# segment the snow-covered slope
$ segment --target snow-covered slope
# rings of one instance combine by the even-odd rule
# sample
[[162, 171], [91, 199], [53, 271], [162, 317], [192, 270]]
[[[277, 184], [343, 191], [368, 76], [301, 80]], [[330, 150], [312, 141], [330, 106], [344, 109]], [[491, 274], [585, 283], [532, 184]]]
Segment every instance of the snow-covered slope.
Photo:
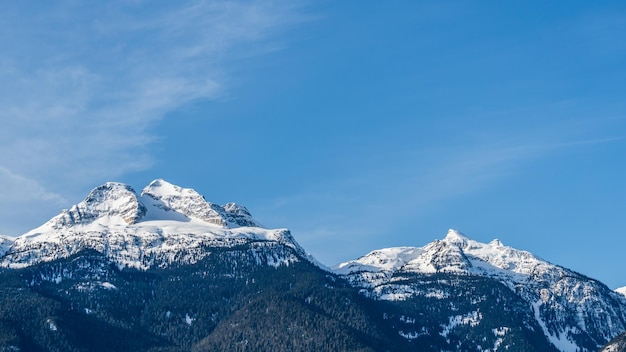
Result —
[[245, 226], [248, 227], [261, 227], [261, 225], [255, 221], [245, 207], [232, 203], [221, 206], [206, 201], [203, 196], [192, 189], [187, 189], [176, 186], [159, 179], [152, 182], [141, 192], [141, 202], [149, 206], [152, 211], [147, 214], [154, 219], [161, 219], [173, 217], [173, 220], [181, 220], [181, 214], [185, 218], [202, 220], [204, 222], [228, 228]]
[[361, 285], [373, 287], [386, 282], [395, 272], [431, 274], [442, 272], [488, 276], [502, 279], [511, 284], [526, 282], [531, 275], [536, 276], [555, 275], [551, 270], [560, 268], [536, 257], [531, 253], [504, 246], [498, 239], [486, 244], [469, 239], [458, 231], [451, 229], [443, 240], [437, 240], [422, 247], [399, 247], [376, 250], [358, 259], [339, 264], [332, 269], [336, 272], [349, 277], [352, 281]]
[[0, 251], [3, 255], [1, 266], [17, 268], [68, 257], [85, 249], [92, 249], [104, 254], [120, 267], [129, 267], [144, 269], [157, 266], [163, 267], [173, 263], [194, 263], [210, 254], [211, 248], [222, 247], [231, 247], [244, 244], [252, 246], [288, 246], [296, 254], [269, 259], [269, 264], [276, 265], [299, 260], [307, 256], [286, 229], [264, 229], [256, 222], [245, 207], [232, 203], [221, 206], [208, 202], [194, 190], [180, 187], [159, 179], [152, 182], [143, 190], [140, 196], [128, 185], [110, 182], [96, 188], [81, 202], [62, 212], [41, 226], [15, 239], [0, 239]]
[[626, 285], [625, 287], [621, 287], [615, 290], [618, 293], [626, 297]]
[[422, 247], [401, 247], [376, 250], [360, 258], [337, 265], [332, 270], [347, 278], [354, 286], [362, 288], [364, 293], [375, 298], [385, 300], [405, 300], [417, 295], [427, 295], [419, 285], [404, 284], [407, 275], [426, 275], [446, 273], [460, 275], [488, 277], [501, 282], [526, 301], [547, 338], [561, 351], [577, 351], [580, 344], [600, 346], [626, 329], [626, 299], [597, 281], [543, 260], [526, 251], [511, 248], [496, 240], [486, 244], [472, 240], [456, 230], [450, 230], [443, 240], [437, 240]]

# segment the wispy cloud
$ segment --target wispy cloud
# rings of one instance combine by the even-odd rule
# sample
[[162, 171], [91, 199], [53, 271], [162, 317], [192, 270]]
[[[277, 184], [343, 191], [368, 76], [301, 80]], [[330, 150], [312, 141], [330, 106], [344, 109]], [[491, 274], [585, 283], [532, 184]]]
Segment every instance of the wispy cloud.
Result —
[[[3, 48], [0, 69], [0, 181], [6, 189], [2, 191], [5, 202], [22, 197], [46, 197], [48, 187], [69, 193], [81, 185], [112, 179], [129, 172], [146, 169], [154, 163], [149, 147], [156, 137], [152, 127], [169, 112], [199, 99], [215, 99], [228, 93], [228, 73], [233, 61], [249, 58], [277, 47], [276, 33], [301, 20], [294, 2], [230, 1], [206, 1], [161, 3], [121, 2], [78, 3], [62, 1], [44, 6], [25, 4], [1, 4], [0, 44]], [[8, 189], [21, 189], [23, 193], [15, 194]], [[54, 195], [47, 200], [59, 201]]]
[[62, 195], [49, 191], [42, 185], [33, 179], [13, 173], [12, 171], [4, 167], [0, 167], [0, 204], [2, 225], [0, 234], [7, 235], [16, 235], [23, 231], [22, 224], [17, 220], [22, 219], [39, 220], [40, 222], [54, 214], [49, 207], [55, 207], [57, 212], [62, 206], [66, 205], [67, 201]]
[[27, 202], [33, 199], [53, 202], [60, 205], [67, 201], [61, 195], [47, 191], [42, 186], [32, 179], [27, 178], [13, 173], [6, 168], [0, 167], [0, 179], [8, 180], [10, 184], [16, 185], [18, 187], [3, 187], [0, 191], [0, 199], [4, 200], [9, 199], [14, 200], [18, 200], [23, 202]]
[[415, 197], [416, 205], [431, 204], [477, 191], [504, 179], [521, 170], [530, 162], [538, 159], [550, 157], [561, 151], [581, 147], [620, 141], [624, 137], [608, 137], [604, 138], [565, 141], [561, 142], [530, 142], [509, 144], [505, 141], [491, 144], [487, 143], [461, 147], [446, 150], [434, 151], [438, 156], [438, 161], [431, 165], [426, 172], [419, 172], [414, 178], [419, 197]]

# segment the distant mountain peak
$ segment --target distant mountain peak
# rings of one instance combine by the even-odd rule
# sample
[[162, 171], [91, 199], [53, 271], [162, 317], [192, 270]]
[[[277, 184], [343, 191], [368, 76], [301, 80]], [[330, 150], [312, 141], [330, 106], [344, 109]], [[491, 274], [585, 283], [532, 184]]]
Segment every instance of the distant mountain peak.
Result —
[[[388, 272], [388, 276], [398, 271], [405, 272], [419, 272], [424, 273], [449, 272], [484, 275], [509, 278], [513, 280], [523, 280], [530, 275], [534, 275], [541, 271], [548, 271], [556, 266], [541, 259], [529, 252], [505, 246], [497, 239], [488, 243], [482, 243], [471, 239], [458, 230], [450, 229], [442, 240], [436, 239], [432, 242], [422, 247], [399, 247], [373, 251], [361, 258], [337, 265], [335, 268], [339, 273], [344, 274], [363, 272]], [[392, 266], [377, 263], [391, 263], [396, 263]]]
[[148, 191], [153, 194], [158, 194], [162, 195], [167, 194], [176, 194], [181, 192], [182, 187], [173, 184], [168, 182], [163, 179], [159, 178], [154, 180], [147, 185], [144, 189], [142, 193]]
[[216, 225], [227, 228], [228, 224], [223, 214], [224, 210], [220, 206], [206, 201], [205, 198], [193, 189], [189, 188], [184, 188], [172, 184], [162, 179], [156, 179], [143, 189], [141, 195], [142, 201], [147, 197], [151, 198], [146, 203], [167, 212], [172, 211], [177, 212], [189, 218], [195, 218]]
[[495, 247], [504, 247], [504, 245], [499, 239], [495, 239], [490, 242], [489, 243], [490, 246]]
[[[456, 275], [460, 277], [479, 277], [493, 279], [503, 284], [532, 307], [532, 316], [549, 341], [561, 351], [579, 351], [583, 344], [598, 344], [594, 341], [606, 341], [626, 328], [626, 316], [620, 307], [626, 307], [625, 288], [613, 292], [600, 283], [567, 269], [540, 259], [529, 252], [505, 246], [497, 239], [487, 244], [472, 240], [458, 231], [450, 229], [443, 240], [436, 240], [422, 247], [400, 247], [375, 250], [360, 258], [337, 265], [332, 269], [367, 295], [378, 299], [401, 301], [413, 297], [422, 297], [434, 294], [418, 284], [427, 274]], [[610, 311], [615, 313], [612, 320], [607, 320], [605, 316]]]
[[450, 244], [453, 244], [457, 245], [462, 248], [465, 247], [470, 239], [461, 232], [457, 230], [453, 229], [449, 229], [443, 241], [444, 241]]
[[109, 222], [131, 225], [136, 223], [146, 214], [146, 208], [139, 200], [133, 188], [122, 183], [114, 182], [108, 182], [93, 189], [84, 200], [68, 209], [64, 209], [61, 213], [50, 220], [46, 225], [54, 229], [58, 229], [91, 223], [96, 220], [105, 218]]
[[141, 196], [142, 201], [148, 206], [148, 210], [156, 208], [166, 212], [174, 212], [189, 218], [193, 218], [225, 228], [240, 227], [262, 227], [258, 222], [253, 219], [247, 208], [232, 202], [222, 206], [207, 201], [203, 196], [193, 189], [189, 188], [184, 188], [170, 183], [162, 179], [156, 179], [143, 189]]

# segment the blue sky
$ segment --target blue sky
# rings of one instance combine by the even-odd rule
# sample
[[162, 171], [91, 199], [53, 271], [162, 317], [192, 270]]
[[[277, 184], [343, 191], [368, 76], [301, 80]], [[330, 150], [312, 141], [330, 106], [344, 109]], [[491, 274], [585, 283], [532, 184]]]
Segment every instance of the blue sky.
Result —
[[83, 198], [91, 188], [110, 180], [128, 183], [138, 190], [157, 177], [199, 191], [210, 201], [222, 204], [232, 200], [247, 206], [259, 221], [270, 227], [288, 227], [303, 246], [326, 265], [352, 259], [378, 248], [405, 245], [421, 246], [455, 228], [480, 241], [499, 240], [607, 283], [611, 288], [626, 285], [626, 226], [624, 219], [626, 205], [626, 6], [623, 2], [367, 1], [302, 1], [94, 2], [61, 1], [52, 3], [7, 1], [0, 4], [0, 122], [0, 233], [15, 236], [35, 227]]

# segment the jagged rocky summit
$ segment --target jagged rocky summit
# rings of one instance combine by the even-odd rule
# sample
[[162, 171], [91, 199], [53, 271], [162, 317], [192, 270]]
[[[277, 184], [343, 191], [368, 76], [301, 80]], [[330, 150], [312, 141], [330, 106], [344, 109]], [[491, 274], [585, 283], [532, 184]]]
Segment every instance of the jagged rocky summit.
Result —
[[[121, 268], [126, 267], [145, 269], [155, 266], [164, 267], [174, 263], [191, 265], [210, 253], [207, 248], [230, 247], [246, 243], [258, 246], [277, 244], [288, 246], [306, 258], [306, 255], [287, 229], [265, 229], [254, 219], [246, 208], [234, 203], [228, 203], [222, 206], [206, 201], [204, 197], [192, 189], [180, 187], [159, 179], [153, 181], [138, 195], [132, 187], [121, 183], [109, 182], [93, 189], [84, 200], [59, 214], [41, 226], [13, 239], [6, 237], [0, 238], [0, 252], [5, 252], [1, 264], [6, 267], [17, 268], [68, 257], [81, 251], [91, 249], [102, 253]], [[275, 257], [274, 265], [299, 260], [297, 256], [289, 255], [285, 257]]]

